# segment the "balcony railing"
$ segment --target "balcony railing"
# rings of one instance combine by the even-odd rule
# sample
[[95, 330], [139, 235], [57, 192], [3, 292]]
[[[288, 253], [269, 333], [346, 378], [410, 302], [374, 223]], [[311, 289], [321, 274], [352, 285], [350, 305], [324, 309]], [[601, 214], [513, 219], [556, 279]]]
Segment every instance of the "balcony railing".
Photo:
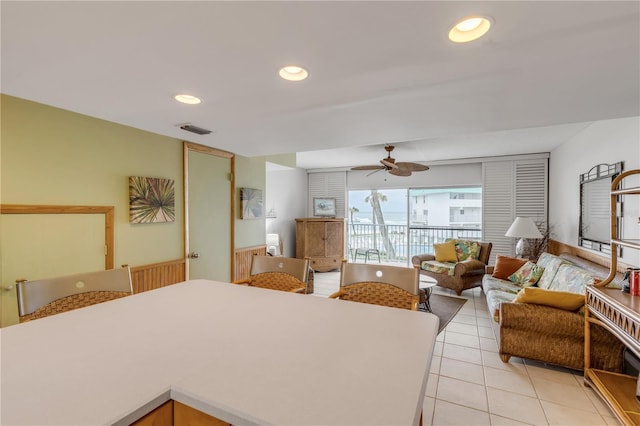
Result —
[[379, 250], [382, 261], [403, 263], [407, 264], [413, 255], [425, 253], [433, 253], [433, 245], [444, 242], [449, 238], [480, 240], [482, 233], [481, 228], [455, 227], [426, 226], [387, 225], [352, 223], [348, 223], [348, 254], [351, 261], [357, 249], [375, 249]]

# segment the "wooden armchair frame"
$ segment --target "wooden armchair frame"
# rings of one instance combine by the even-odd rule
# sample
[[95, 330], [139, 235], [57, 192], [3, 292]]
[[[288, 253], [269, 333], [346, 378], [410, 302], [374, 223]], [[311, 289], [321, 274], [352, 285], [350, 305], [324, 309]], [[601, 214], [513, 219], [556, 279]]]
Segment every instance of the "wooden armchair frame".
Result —
[[[453, 276], [445, 273], [440, 273], [421, 269], [419, 273], [433, 278], [437, 281], [437, 285], [454, 290], [459, 297], [463, 290], [481, 286], [483, 275], [488, 264], [492, 246], [492, 242], [486, 242], [478, 241], [480, 244], [480, 251], [478, 259], [469, 259], [455, 264]], [[435, 260], [435, 255], [431, 254], [421, 254], [412, 257], [412, 264], [420, 268], [424, 261]]]

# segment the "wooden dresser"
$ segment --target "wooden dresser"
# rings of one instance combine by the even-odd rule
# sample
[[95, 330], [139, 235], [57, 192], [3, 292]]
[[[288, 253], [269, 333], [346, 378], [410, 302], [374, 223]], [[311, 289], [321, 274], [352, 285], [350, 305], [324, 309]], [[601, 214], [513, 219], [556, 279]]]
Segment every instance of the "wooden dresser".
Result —
[[315, 271], [324, 272], [339, 269], [344, 255], [344, 219], [330, 218], [296, 218], [296, 257], [301, 258], [310, 257], [310, 267]]

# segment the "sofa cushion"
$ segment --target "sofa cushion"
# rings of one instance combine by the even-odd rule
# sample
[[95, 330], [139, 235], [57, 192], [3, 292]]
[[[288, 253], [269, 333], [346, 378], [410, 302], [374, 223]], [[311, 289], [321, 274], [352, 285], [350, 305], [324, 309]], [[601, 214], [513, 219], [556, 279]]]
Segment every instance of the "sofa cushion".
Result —
[[549, 289], [551, 286], [554, 278], [561, 264], [569, 264], [568, 262], [558, 257], [545, 252], [539, 257], [537, 264], [545, 269], [537, 284], [538, 288]]
[[444, 243], [438, 244], [434, 244], [435, 258], [436, 262], [455, 262], [458, 260], [455, 243], [453, 241], [449, 241]]
[[544, 272], [544, 268], [541, 267], [532, 262], [528, 261], [518, 269], [518, 270], [508, 277], [509, 281], [514, 283], [523, 287], [527, 287], [536, 284]]
[[454, 242], [456, 252], [457, 256], [457, 261], [464, 261], [468, 259], [472, 259], [477, 260], [479, 257], [481, 247], [479, 242], [470, 240], [451, 239], [453, 240], [448, 240]]
[[509, 281], [495, 278], [487, 274], [483, 278], [482, 285], [490, 314], [496, 322], [499, 322], [500, 309], [500, 305], [505, 302], [509, 302], [513, 301], [522, 287], [519, 286]]
[[423, 261], [421, 267], [424, 270], [429, 271], [437, 273], [446, 274], [452, 276], [454, 275], [455, 263], [451, 262], [426, 261], [425, 261]]
[[546, 269], [549, 265], [549, 261], [550, 262], [555, 259], [560, 259], [559, 257], [549, 253], [545, 252], [543, 252], [535, 263], [542, 267]]
[[525, 259], [512, 258], [507, 256], [497, 255], [496, 261], [492, 275], [495, 278], [506, 280], [523, 265], [527, 262]]
[[533, 287], [526, 287], [521, 290], [513, 301], [516, 303], [528, 303], [548, 306], [564, 310], [575, 311], [582, 307], [585, 303], [585, 298], [583, 295], [575, 293], [560, 291], [549, 290]]
[[550, 290], [565, 291], [575, 293], [584, 294], [587, 285], [591, 285], [595, 282], [595, 278], [582, 269], [574, 265], [568, 264], [561, 264], [549, 288]]
[[[565, 253], [560, 254], [560, 258], [570, 263], [579, 267], [584, 270], [595, 278], [601, 280], [603, 280], [609, 276], [609, 268], [595, 263], [583, 258]], [[617, 272], [612, 282], [606, 285], [607, 288], [614, 288], [621, 289], [623, 284], [623, 274]]]

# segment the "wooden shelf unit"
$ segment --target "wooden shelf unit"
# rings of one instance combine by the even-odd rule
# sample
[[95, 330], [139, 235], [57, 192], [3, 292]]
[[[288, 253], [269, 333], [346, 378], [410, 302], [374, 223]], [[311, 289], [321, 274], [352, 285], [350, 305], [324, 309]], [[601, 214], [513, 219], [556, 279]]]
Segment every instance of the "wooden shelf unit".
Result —
[[590, 324], [597, 324], [605, 328], [618, 338], [635, 354], [640, 357], [640, 296], [632, 296], [619, 290], [605, 287], [616, 277], [618, 258], [618, 248], [623, 247], [640, 250], [640, 240], [619, 238], [617, 227], [617, 196], [640, 195], [640, 186], [623, 189], [618, 188], [621, 182], [629, 176], [640, 174], [640, 168], [622, 173], [611, 182], [611, 262], [609, 276], [604, 280], [587, 288], [586, 293], [585, 326], [585, 368], [584, 372], [585, 382], [592, 387], [608, 405], [621, 422], [626, 425], [640, 425], [640, 404], [636, 398], [637, 377], [590, 368]]

